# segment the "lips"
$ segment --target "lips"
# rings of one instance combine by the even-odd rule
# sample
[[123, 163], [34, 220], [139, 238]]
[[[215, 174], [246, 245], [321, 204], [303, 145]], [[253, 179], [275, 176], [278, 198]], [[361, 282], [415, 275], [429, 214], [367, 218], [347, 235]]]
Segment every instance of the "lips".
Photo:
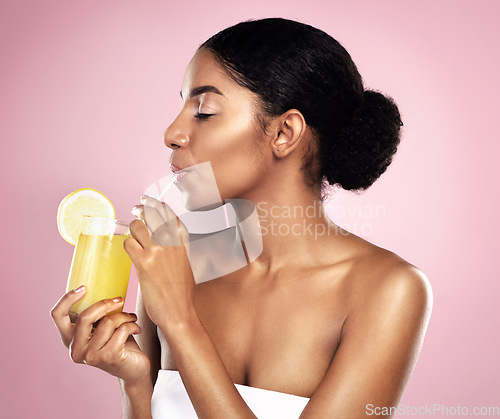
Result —
[[175, 183], [177, 184], [189, 171], [190, 170], [184, 169], [183, 169], [171, 163], [170, 166], [171, 171], [175, 174]]
[[170, 168], [173, 173], [179, 173], [179, 172], [184, 169], [182, 169], [177, 166], [173, 165], [175, 164], [170, 164]]

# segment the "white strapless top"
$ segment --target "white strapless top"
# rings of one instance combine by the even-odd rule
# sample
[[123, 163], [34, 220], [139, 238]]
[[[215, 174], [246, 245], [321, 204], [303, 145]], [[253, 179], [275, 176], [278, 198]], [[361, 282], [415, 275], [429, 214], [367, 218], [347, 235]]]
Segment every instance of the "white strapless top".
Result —
[[[180, 375], [178, 371], [170, 370], [159, 370], [152, 398], [151, 405], [153, 419], [161, 419], [165, 418], [174, 419], [196, 419], [197, 416], [184, 386]], [[258, 419], [287, 419], [298, 418], [310, 398], [237, 384], [235, 385], [241, 396]]]

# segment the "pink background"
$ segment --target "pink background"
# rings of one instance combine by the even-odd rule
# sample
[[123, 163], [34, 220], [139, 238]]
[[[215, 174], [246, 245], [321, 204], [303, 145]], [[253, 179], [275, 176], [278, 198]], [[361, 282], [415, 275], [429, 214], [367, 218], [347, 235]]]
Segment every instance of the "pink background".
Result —
[[[498, 52], [500, 6], [497, 1], [397, 1], [254, 1], [244, 5], [233, 2], [152, 1], [30, 1], [10, 0], [0, 3], [1, 58], [0, 105], [2, 219], [1, 223], [2, 286], [0, 307], [2, 320], [0, 418], [120, 418], [120, 398], [115, 378], [93, 368], [72, 363], [51, 321], [48, 311], [64, 291], [73, 248], [60, 238], [55, 222], [58, 203], [68, 192], [81, 187], [93, 187], [105, 193], [115, 205], [118, 218], [131, 219], [129, 211], [149, 184], [167, 173], [168, 152], [162, 143], [162, 133], [182, 105], [178, 94], [186, 65], [197, 46], [214, 32], [244, 19], [277, 16], [295, 18], [323, 29], [343, 43], [357, 63], [366, 85], [389, 93], [398, 101], [405, 123], [405, 136], [393, 165], [369, 191], [359, 196], [340, 193], [328, 204], [332, 213], [351, 207], [351, 215], [338, 214], [337, 221], [379, 245], [391, 249], [426, 272], [434, 289], [434, 310], [422, 353], [402, 402], [410, 406], [440, 403], [450, 406], [500, 406], [500, 337], [498, 253], [499, 216], [499, 153], [498, 110], [500, 62]], [[136, 283], [134, 275], [126, 308], [133, 311]], [[365, 211], [380, 208], [374, 217]]]

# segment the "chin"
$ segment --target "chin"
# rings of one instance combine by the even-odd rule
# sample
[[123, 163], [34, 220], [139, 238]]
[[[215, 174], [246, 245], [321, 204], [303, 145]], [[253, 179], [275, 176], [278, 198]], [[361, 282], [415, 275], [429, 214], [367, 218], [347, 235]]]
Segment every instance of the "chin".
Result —
[[175, 184], [181, 193], [185, 208], [190, 211], [208, 211], [222, 206], [223, 204], [210, 162], [205, 162], [188, 168], [183, 171], [183, 175], [179, 176]]
[[197, 197], [184, 193], [182, 195], [184, 207], [189, 211], [209, 211], [220, 207], [223, 205], [223, 201], [213, 202], [208, 202], [201, 197]]
[[188, 173], [175, 184], [181, 193], [183, 203], [186, 209], [190, 211], [208, 211], [222, 206], [223, 202], [215, 182], [208, 182], [204, 179], [202, 180], [192, 173]]

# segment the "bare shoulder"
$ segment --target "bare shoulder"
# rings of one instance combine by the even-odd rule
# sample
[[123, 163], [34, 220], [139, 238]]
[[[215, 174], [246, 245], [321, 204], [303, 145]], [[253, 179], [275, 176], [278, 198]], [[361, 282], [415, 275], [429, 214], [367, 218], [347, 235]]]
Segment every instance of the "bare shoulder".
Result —
[[394, 253], [376, 246], [356, 237], [350, 237], [343, 243], [346, 252], [340, 263], [346, 273], [337, 283], [341, 285], [335, 289], [342, 297], [336, 299], [333, 292], [331, 300], [343, 306], [343, 321], [335, 353], [327, 371], [311, 400], [307, 413], [313, 413], [313, 406], [324, 412], [346, 412], [342, 417], [351, 417], [357, 409], [356, 417], [366, 417], [366, 406], [397, 406], [407, 384], [419, 355], [425, 335], [432, 305], [432, 292], [428, 280], [423, 272]]
[[422, 271], [396, 254], [380, 247], [374, 246], [375, 248], [365, 261], [367, 267], [371, 268], [376, 275], [370, 278], [372, 285], [375, 289], [385, 290], [387, 292], [400, 292], [405, 291], [410, 292], [415, 296], [420, 295], [424, 296], [431, 292], [430, 284], [428, 279]]
[[427, 276], [419, 269], [399, 256], [387, 250], [379, 248], [381, 253], [387, 258], [385, 269], [381, 271], [380, 276], [373, 281], [374, 287], [382, 293], [387, 293], [395, 298], [410, 299], [413, 301], [417, 300], [423, 303], [432, 302], [432, 290]]
[[420, 311], [424, 317], [429, 317], [433, 298], [429, 280], [422, 271], [396, 254], [390, 251], [360, 239], [359, 250], [351, 261], [351, 273], [348, 278], [347, 285], [350, 289], [352, 297], [352, 309], [367, 308], [373, 306], [381, 310], [409, 310]]

